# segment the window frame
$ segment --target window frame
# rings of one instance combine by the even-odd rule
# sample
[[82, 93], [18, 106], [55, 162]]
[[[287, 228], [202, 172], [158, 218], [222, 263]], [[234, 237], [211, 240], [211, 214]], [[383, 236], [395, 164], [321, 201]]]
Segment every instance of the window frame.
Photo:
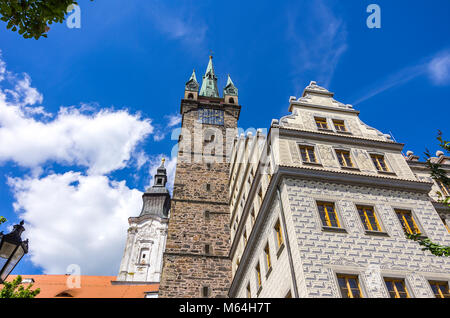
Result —
[[[450, 285], [448, 281], [447, 280], [443, 280], [427, 279], [428, 282], [433, 295], [436, 297], [434, 298], [450, 298]], [[441, 297], [437, 297], [437, 296], [432, 287], [433, 283], [435, 283], [439, 285], [444, 284], [446, 284], [448, 297], [442, 297], [442, 294]], [[439, 292], [441, 295], [441, 291], [439, 288]]]
[[[299, 154], [300, 159], [303, 165], [322, 165], [320, 158], [318, 155], [317, 148], [315, 144], [305, 143], [297, 143], [297, 147]], [[315, 159], [315, 161], [305, 161], [303, 158], [301, 148], [312, 148]], [[307, 151], [306, 154], [309, 160], [309, 154]]]
[[[398, 282], [398, 281], [402, 282], [407, 296], [406, 298], [414, 298], [413, 293], [412, 295], [411, 289], [405, 277], [398, 277], [384, 276], [383, 275], [382, 280], [384, 283], [384, 287], [386, 291], [389, 298], [402, 298], [400, 297], [391, 297], [391, 293], [386, 282], [389, 281], [394, 282]], [[394, 283], [393, 285], [394, 287], [397, 295], [395, 296], [398, 296], [398, 292], [396, 287]]]
[[[350, 134], [352, 133], [349, 131], [347, 123], [345, 119], [332, 118], [331, 121], [332, 121], [335, 132], [339, 133]], [[342, 122], [342, 126], [343, 125], [345, 130], [341, 130], [337, 129], [336, 122]]]
[[[332, 131], [328, 122], [328, 118], [319, 116], [314, 116], [314, 120], [316, 125], [316, 128], [320, 131]], [[321, 123], [325, 122], [326, 128], [319, 127], [318, 123], [320, 122]], [[324, 121], [319, 121], [322, 120]]]
[[[364, 230], [367, 233], [385, 233], [383, 224], [380, 217], [375, 205], [374, 205], [355, 203], [355, 208], [360, 220]], [[366, 224], [362, 218], [359, 211], [359, 208], [369, 208], [372, 210], [375, 220], [376, 225], [378, 226], [378, 230], [370, 229], [366, 229], [365, 224]], [[370, 228], [373, 225], [369, 222]], [[365, 221], [367, 221], [367, 215], [364, 216], [366, 217]]]
[[[352, 149], [344, 148], [334, 148], [334, 152], [336, 156], [336, 158], [340, 167], [340, 168], [344, 169], [359, 170], [358, 166], [357, 166], [356, 162], [353, 157], [352, 153]], [[342, 153], [344, 152], [348, 152], [350, 161], [352, 165], [353, 166], [343, 166], [340, 161], [339, 158], [339, 154], [337, 153]]]
[[439, 189], [439, 192], [445, 197], [449, 197], [450, 195], [450, 188], [444, 184], [439, 180], [435, 180], [436, 183]]
[[[344, 222], [343, 224], [342, 218], [339, 212], [338, 211], [336, 202], [318, 199], [315, 199], [316, 209], [319, 218], [320, 224], [321, 224], [323, 229], [341, 229], [346, 230], [343, 226]], [[321, 204], [328, 205], [332, 205], [335, 215], [338, 226], [332, 226], [330, 220], [330, 225], [326, 224], [324, 224], [322, 219], [321, 214], [319, 207]], [[326, 212], [328, 214], [326, 209], [325, 213]], [[326, 215], [325, 218], [326, 220]]]
[[270, 246], [269, 241], [267, 241], [263, 251], [264, 251], [264, 256], [266, 268], [266, 277], [268, 277], [272, 270], [272, 262], [270, 252]]
[[[414, 210], [409, 208], [403, 207], [393, 207], [393, 210], [395, 214], [395, 216], [401, 227], [403, 231], [407, 234], [418, 234], [423, 237], [425, 237], [426, 236]], [[403, 212], [408, 212], [411, 214], [412, 220], [416, 228], [418, 229], [419, 233], [411, 233], [405, 228], [404, 227], [398, 216], [398, 211]], [[410, 228], [409, 223], [408, 226]]]
[[[363, 292], [363, 288], [361, 287], [361, 283], [360, 274], [339, 273], [338, 273], [335, 274], [336, 277], [338, 289], [341, 295], [341, 298], [355, 298], [353, 295], [352, 289], [351, 289], [347, 279], [350, 278], [356, 278], [357, 284], [358, 284], [358, 288], [360, 295], [360, 297], [356, 297], [357, 298], [365, 298], [365, 296]], [[342, 276], [346, 281], [347, 288], [347, 292], [351, 293], [351, 297], [344, 297], [342, 289], [339, 283], [339, 280]]]
[[[389, 174], [396, 175], [396, 173], [392, 167], [392, 166], [389, 161], [386, 154], [374, 151], [368, 151], [368, 155], [369, 153], [371, 163], [377, 172], [378, 173], [385, 174]], [[381, 170], [379, 170], [373, 159], [374, 155], [376, 157], [383, 157], [384, 163], [387, 169], [387, 171]]]

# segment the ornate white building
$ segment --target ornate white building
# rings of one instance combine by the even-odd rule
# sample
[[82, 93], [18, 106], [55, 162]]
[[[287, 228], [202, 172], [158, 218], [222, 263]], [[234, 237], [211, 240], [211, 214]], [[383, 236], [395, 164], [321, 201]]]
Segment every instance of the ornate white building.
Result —
[[[404, 145], [392, 140], [390, 136], [368, 126], [359, 119], [359, 112], [351, 106], [336, 101], [332, 93], [312, 82], [305, 89], [301, 98], [290, 97], [289, 114], [279, 120], [273, 120], [267, 138], [260, 133], [239, 136], [234, 145], [230, 173], [230, 209], [232, 281], [229, 293], [230, 297], [416, 297], [449, 297], [450, 258], [432, 255], [416, 242], [406, 238], [405, 233], [419, 233], [442, 245], [450, 246], [450, 212], [432, 199], [438, 187], [427, 174], [424, 164], [416, 163], [411, 152], [406, 159], [402, 152]], [[440, 153], [437, 159], [450, 171], [449, 159]]]
[[161, 165], [157, 170], [154, 180], [154, 185], [148, 189], [143, 195], [143, 206], [139, 217], [129, 217], [129, 226], [127, 239], [124, 253], [117, 278], [117, 282], [137, 284], [135, 283], [159, 283], [162, 267], [162, 258], [166, 242], [170, 205], [170, 194], [166, 187], [167, 179], [167, 175], [163, 160]]

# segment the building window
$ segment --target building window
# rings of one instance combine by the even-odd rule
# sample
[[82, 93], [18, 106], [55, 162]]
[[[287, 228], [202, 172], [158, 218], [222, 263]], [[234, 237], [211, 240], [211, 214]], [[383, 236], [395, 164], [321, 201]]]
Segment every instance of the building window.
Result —
[[250, 283], [248, 283], [246, 290], [247, 294], [247, 298], [251, 298], [251, 292]]
[[256, 270], [256, 274], [257, 282], [258, 289], [262, 286], [261, 273], [260, 268], [260, 264], [258, 263], [255, 269]]
[[194, 97], [195, 96], [191, 93], [188, 94], [188, 99], [193, 99]]
[[410, 298], [409, 294], [406, 287], [405, 282], [403, 279], [397, 279], [385, 278], [384, 280], [388, 291], [390, 295], [391, 298]]
[[335, 126], [336, 131], [341, 132], [347, 132], [347, 130], [345, 126], [345, 124], [343, 120], [333, 120], [334, 128]]
[[210, 212], [209, 211], [205, 211], [204, 214], [205, 219], [208, 220], [210, 219]]
[[202, 297], [208, 297], [210, 293], [210, 288], [207, 286], [203, 286], [202, 289]]
[[388, 169], [385, 159], [386, 158], [382, 155], [377, 155], [373, 154], [372, 153], [371, 158], [377, 170], [378, 171], [385, 172], [389, 172], [389, 167]]
[[206, 184], [206, 190], [209, 191], [211, 190], [211, 185], [210, 184]]
[[326, 118], [316, 117], [315, 116], [315, 121], [318, 129], [321, 129], [328, 130], [328, 126]]
[[436, 298], [450, 298], [449, 284], [445, 281], [429, 281], [431, 287]]
[[284, 241], [283, 240], [283, 236], [280, 222], [279, 219], [276, 223], [274, 228], [276, 236], [277, 244], [278, 248], [282, 248], [280, 247], [282, 246]]
[[251, 225], [253, 226], [255, 222], [256, 219], [255, 214], [255, 210], [256, 209], [252, 208], [251, 213]]
[[147, 248], [142, 248], [141, 250], [139, 262], [141, 264], [146, 264], [148, 263], [149, 255], [149, 249]]
[[381, 232], [381, 227], [374, 211], [374, 208], [369, 206], [357, 206], [357, 209], [362, 222], [364, 226], [365, 230], [372, 231], [377, 231]]
[[448, 225], [447, 226], [446, 218], [445, 220], [444, 216], [440, 216], [443, 223], [448, 232], [450, 233], [450, 229]]
[[303, 163], [317, 163], [317, 160], [315, 154], [314, 147], [312, 146], [300, 146], [300, 151]]
[[404, 230], [407, 234], [421, 234], [421, 231], [420, 231], [414, 218], [411, 211], [407, 210], [403, 210], [397, 209], [395, 211], [400, 222], [401, 223]]
[[334, 203], [328, 202], [317, 202], [317, 204], [320, 216], [323, 226], [340, 228], [340, 224], [338, 216], [335, 207]]
[[234, 104], [234, 99], [233, 98], [229, 98], [229, 102], [230, 104]]
[[354, 167], [353, 163], [351, 159], [350, 153], [349, 151], [341, 150], [336, 150], [336, 154], [341, 167], [346, 167], [350, 168]]
[[269, 245], [267, 242], [266, 245], [264, 249], [265, 258], [266, 262], [266, 270], [268, 271], [270, 270], [272, 266], [271, 262], [270, 251]]
[[442, 182], [443, 181], [437, 180], [437, 183], [441, 191], [441, 193], [442, 195], [447, 197], [450, 196], [450, 187]]
[[354, 275], [350, 275], [338, 274], [337, 276], [339, 285], [341, 292], [343, 298], [363, 298], [358, 278], [358, 276]]
[[204, 250], [206, 255], [209, 255], [210, 253], [210, 245], [209, 244], [205, 244]]

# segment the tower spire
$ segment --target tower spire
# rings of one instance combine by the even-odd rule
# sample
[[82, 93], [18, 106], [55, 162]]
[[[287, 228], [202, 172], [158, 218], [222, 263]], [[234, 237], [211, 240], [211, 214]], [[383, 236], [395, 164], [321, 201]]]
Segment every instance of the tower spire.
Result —
[[211, 97], [216, 97], [216, 98], [220, 97], [219, 94], [217, 84], [217, 78], [215, 74], [214, 68], [212, 60], [213, 59], [212, 54], [209, 59], [208, 65], [204, 76], [203, 77], [202, 85], [200, 91], [200, 96]]

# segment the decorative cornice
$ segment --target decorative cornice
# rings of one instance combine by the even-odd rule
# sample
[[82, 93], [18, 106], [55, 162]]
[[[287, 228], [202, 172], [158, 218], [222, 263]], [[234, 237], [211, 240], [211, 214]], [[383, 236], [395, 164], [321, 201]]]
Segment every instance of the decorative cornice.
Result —
[[303, 130], [292, 128], [277, 126], [272, 126], [271, 129], [275, 128], [279, 129], [279, 135], [284, 136], [300, 138], [304, 138], [335, 143], [342, 143], [367, 147], [373, 147], [401, 152], [403, 150], [404, 144], [360, 137], [352, 135], [343, 135], [332, 133], [320, 132]]

